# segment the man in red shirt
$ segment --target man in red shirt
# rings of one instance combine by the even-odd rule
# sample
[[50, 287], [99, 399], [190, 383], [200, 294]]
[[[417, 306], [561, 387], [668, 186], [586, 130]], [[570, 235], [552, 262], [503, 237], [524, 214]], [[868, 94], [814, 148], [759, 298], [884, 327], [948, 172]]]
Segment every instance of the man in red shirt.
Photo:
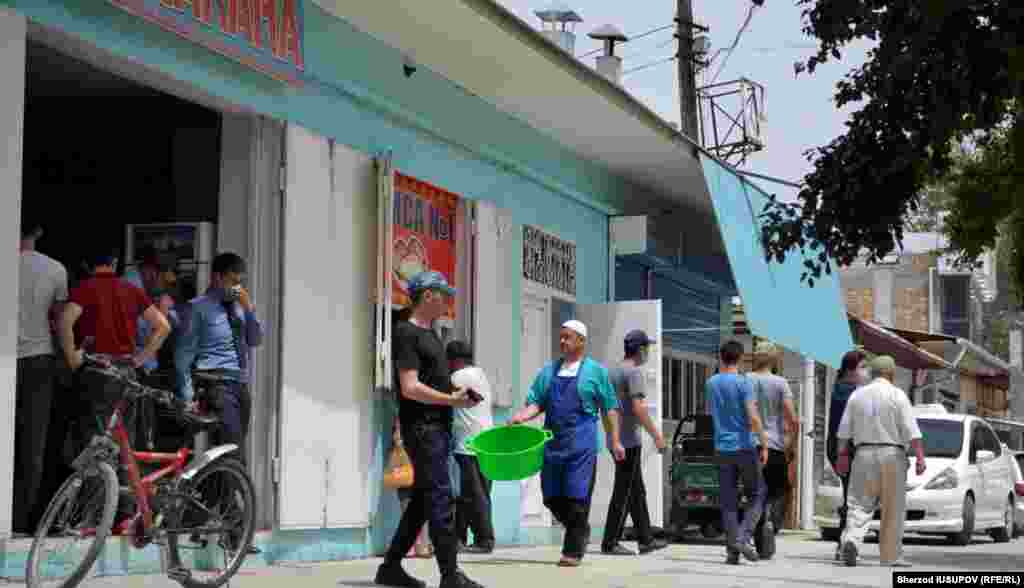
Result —
[[[82, 282], [71, 293], [62, 315], [60, 335], [64, 354], [72, 371], [77, 371], [83, 364], [83, 350], [78, 347], [87, 338], [94, 340], [89, 351], [107, 356], [117, 368], [132, 374], [148, 360], [153, 359], [170, 331], [170, 326], [167, 320], [142, 289], [115, 275], [116, 255], [107, 250], [101, 250], [87, 260], [92, 270], [92, 276]], [[75, 388], [79, 395], [78, 425], [74, 429], [79, 451], [98, 432], [97, 417], [104, 427], [122, 391], [119, 384], [97, 374], [84, 372], [76, 374]], [[138, 320], [141, 316], [149, 323], [151, 332], [141, 352], [136, 352], [136, 339]], [[121, 504], [122, 514], [128, 514], [131, 504]]]

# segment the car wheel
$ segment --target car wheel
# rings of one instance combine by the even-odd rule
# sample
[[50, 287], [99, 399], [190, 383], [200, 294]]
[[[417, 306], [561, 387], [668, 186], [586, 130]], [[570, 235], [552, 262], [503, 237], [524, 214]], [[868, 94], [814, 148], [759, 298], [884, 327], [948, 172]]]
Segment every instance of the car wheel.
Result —
[[1003, 526], [999, 528], [990, 531], [990, 535], [996, 543], [1005, 543], [1010, 541], [1013, 536], [1015, 527], [1015, 522], [1014, 503], [1011, 496], [1004, 508]]
[[701, 526], [702, 535], [707, 539], [717, 539], [723, 534], [723, 530], [720, 524], [713, 522], [708, 522]]
[[975, 504], [973, 496], [970, 493], [965, 496], [963, 507], [963, 528], [961, 532], [949, 535], [949, 541], [955, 545], [962, 546], [969, 545], [974, 532], [975, 518]]
[[833, 542], [838, 541], [841, 533], [839, 528], [832, 528], [822, 527], [820, 530], [821, 539], [824, 541]]

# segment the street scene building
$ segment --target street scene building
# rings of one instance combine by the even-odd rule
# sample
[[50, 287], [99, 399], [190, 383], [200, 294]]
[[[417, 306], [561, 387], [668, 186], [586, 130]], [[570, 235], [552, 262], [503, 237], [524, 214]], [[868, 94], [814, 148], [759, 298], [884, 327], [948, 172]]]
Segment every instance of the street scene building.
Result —
[[[915, 405], [943, 405], [947, 412], [989, 418], [1008, 451], [1024, 449], [1024, 430], [1016, 426], [1019, 365], [980, 345], [985, 298], [995, 292], [994, 259], [980, 272], [965, 272], [943, 263], [943, 236], [921, 234], [903, 254], [876, 265], [856, 265], [804, 280], [812, 250], [777, 260], [768, 257], [762, 230], [774, 195], [767, 187], [792, 183], [742, 169], [766, 144], [765, 87], [746, 78], [719, 83], [698, 18], [680, 13], [667, 29], [679, 33], [682, 117], [669, 121], [629, 90], [620, 52], [632, 39], [614, 25], [586, 20], [586, 3], [537, 2], [528, 21], [498, 1], [410, 2], [334, 2], [326, 0], [0, 0], [0, 133], [6, 140], [0, 172], [0, 230], [10, 235], [38, 224], [33, 246], [65, 267], [70, 291], [90, 277], [86, 248], [110, 242], [118, 275], [140, 273], [154, 252], [176, 277], [174, 309], [196, 300], [218, 284], [217, 255], [230, 251], [245, 260], [243, 285], [263, 332], [245, 360], [232, 356], [248, 373], [248, 438], [239, 450], [254, 489], [255, 532], [245, 568], [380, 557], [387, 551], [402, 513], [398, 495], [384, 483], [399, 407], [392, 329], [414, 302], [413, 277], [438, 271], [457, 292], [432, 328], [442, 342], [466, 341], [490, 383], [495, 424], [503, 425], [523, 407], [537, 372], [561, 354], [561, 327], [572, 318], [586, 323], [588, 355], [610, 368], [622, 361], [625, 334], [640, 328], [655, 341], [643, 369], [649, 414], [670, 445], [665, 452], [643, 435], [640, 472], [657, 535], [682, 541], [697, 528], [709, 539], [722, 540], [718, 490], [698, 493], [676, 466], [683, 438], [713, 419], [706, 382], [720, 370], [722, 344], [735, 339], [745, 347], [740, 373], [752, 372], [752, 353], [764, 342], [779, 350], [778, 370], [792, 390], [798, 425], [785, 430], [789, 476], [783, 528], [817, 534], [835, 518], [833, 471], [826, 454], [830, 401], [845, 354], [857, 348], [896, 360], [896, 382]], [[527, 479], [495, 482], [490, 494], [497, 547], [546, 548], [562, 544], [564, 530], [545, 504], [540, 474]], [[22, 251], [9, 250], [0, 261], [9, 278], [0, 289], [0, 388], [5, 446], [14, 447], [21, 421], [19, 392]], [[17, 526], [18, 459], [13, 449], [0, 458], [0, 566], [4, 577], [23, 578], [32, 538]], [[166, 573], [158, 543], [131, 550], [132, 534], [110, 536], [95, 568], [101, 577]], [[64, 448], [71, 372], [64, 367], [51, 407], [40, 501], [49, 501], [71, 470], [50, 465]], [[593, 542], [604, 530], [617, 466], [601, 425], [589, 517]], [[987, 502], [979, 521], [995, 524], [1008, 496]], [[157, 369], [173, 373], [176, 323], [171, 321], [170, 354]], [[710, 519], [688, 514], [697, 504], [715, 507]], [[601, 48], [582, 52], [583, 32]]]

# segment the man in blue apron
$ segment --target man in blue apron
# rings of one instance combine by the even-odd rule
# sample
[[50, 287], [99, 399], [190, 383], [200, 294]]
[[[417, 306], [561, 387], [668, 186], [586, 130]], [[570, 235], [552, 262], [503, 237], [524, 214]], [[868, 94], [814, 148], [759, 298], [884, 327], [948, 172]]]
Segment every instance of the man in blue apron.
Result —
[[610, 449], [618, 462], [626, 455], [619, 436], [618, 400], [605, 367], [585, 355], [587, 329], [580, 321], [572, 320], [563, 324], [560, 333], [561, 359], [551, 362], [541, 370], [531, 387], [525, 407], [510, 420], [510, 424], [521, 424], [545, 413], [545, 427], [554, 433], [554, 438], [546, 445], [541, 479], [544, 504], [566, 529], [560, 566], [577, 567], [585, 554], [590, 535], [589, 510], [596, 476], [598, 431], [597, 424], [598, 415], [602, 414], [611, 442]]

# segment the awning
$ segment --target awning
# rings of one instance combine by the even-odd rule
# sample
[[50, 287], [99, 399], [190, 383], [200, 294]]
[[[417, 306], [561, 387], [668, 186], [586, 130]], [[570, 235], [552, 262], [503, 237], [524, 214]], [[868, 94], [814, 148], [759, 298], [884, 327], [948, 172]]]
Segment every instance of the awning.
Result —
[[766, 194], [714, 159], [702, 154], [701, 159], [708, 190], [750, 328], [753, 333], [837, 369], [844, 354], [852, 349], [853, 345], [837, 274], [823, 275], [812, 287], [801, 281], [804, 258], [798, 253], [789, 255], [783, 264], [767, 263], [761, 239], [761, 224], [759, 216], [768, 200]]
[[889, 355], [894, 359], [898, 366], [908, 369], [953, 369], [954, 366], [940, 357], [919, 347], [882, 326], [859, 318], [850, 313], [849, 318], [850, 327], [854, 330], [857, 340], [869, 351], [878, 355]]

